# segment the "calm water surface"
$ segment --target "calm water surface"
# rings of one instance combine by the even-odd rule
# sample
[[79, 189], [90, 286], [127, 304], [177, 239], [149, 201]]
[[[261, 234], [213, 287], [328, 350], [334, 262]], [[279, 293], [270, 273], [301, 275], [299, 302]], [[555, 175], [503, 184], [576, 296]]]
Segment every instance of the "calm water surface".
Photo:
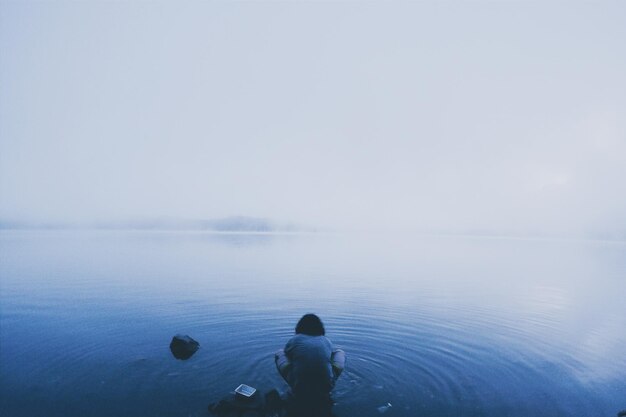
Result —
[[[306, 312], [317, 312], [325, 322], [329, 338], [348, 353], [348, 367], [335, 388], [336, 412], [341, 417], [377, 416], [379, 405], [392, 404], [385, 416], [613, 416], [626, 406], [626, 247], [625, 243], [373, 235], [263, 235], [144, 232], [5, 232], [0, 233], [0, 416], [206, 416], [206, 407], [243, 382], [264, 390], [285, 386], [273, 367], [273, 351], [283, 347], [299, 317]], [[202, 347], [189, 361], [175, 361], [167, 346], [175, 333], [190, 334]]]

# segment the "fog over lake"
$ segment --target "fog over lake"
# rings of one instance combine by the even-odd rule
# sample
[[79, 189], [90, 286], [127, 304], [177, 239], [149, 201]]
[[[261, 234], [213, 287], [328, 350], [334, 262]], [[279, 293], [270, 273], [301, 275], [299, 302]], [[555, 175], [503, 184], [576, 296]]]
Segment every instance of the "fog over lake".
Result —
[[91, 222], [141, 220], [158, 218], [209, 219], [238, 215], [267, 218], [281, 222], [334, 230], [405, 230], [513, 234], [624, 237], [626, 227], [626, 137], [626, 56], [624, 52], [626, 5], [622, 2], [473, 2], [170, 2], [36, 2], [2, 2], [0, 17], [0, 198], [0, 220], [36, 222]]

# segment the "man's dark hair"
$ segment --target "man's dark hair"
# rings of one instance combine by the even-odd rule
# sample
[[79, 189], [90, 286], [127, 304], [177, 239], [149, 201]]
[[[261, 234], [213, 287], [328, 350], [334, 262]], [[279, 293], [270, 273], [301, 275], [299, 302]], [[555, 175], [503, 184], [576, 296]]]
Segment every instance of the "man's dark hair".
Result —
[[324, 326], [322, 322], [318, 316], [314, 314], [305, 314], [298, 322], [295, 329], [295, 334], [303, 334], [313, 336], [321, 336], [325, 335], [325, 331]]

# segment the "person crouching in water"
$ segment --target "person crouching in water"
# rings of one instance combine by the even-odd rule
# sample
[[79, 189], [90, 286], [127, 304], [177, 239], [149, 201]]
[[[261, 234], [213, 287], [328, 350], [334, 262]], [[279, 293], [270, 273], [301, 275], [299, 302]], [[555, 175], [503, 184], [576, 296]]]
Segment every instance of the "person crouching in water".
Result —
[[305, 314], [296, 325], [295, 334], [287, 343], [284, 349], [279, 350], [275, 355], [275, 363], [278, 371], [291, 388], [291, 395], [287, 403], [288, 414], [300, 417], [318, 417], [331, 415], [332, 401], [330, 394], [345, 366], [345, 353], [340, 349], [334, 349], [331, 342], [325, 335], [324, 325], [318, 316], [314, 314]]

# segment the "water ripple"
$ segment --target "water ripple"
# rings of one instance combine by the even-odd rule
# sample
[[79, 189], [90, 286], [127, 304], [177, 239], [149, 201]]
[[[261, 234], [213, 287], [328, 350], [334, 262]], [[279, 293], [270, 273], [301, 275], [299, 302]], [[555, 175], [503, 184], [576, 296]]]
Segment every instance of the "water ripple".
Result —
[[[296, 320], [305, 312], [318, 312], [325, 321], [329, 338], [348, 353], [347, 369], [334, 390], [338, 413], [344, 417], [377, 415], [376, 406], [392, 402], [394, 416], [508, 415], [513, 416], [542, 415], [550, 416], [597, 415], [626, 406], [618, 402], [626, 390], [625, 321], [620, 295], [625, 285], [610, 274], [609, 288], [594, 298], [588, 288], [581, 297], [576, 291], [586, 277], [570, 282], [553, 282], [552, 274], [533, 284], [509, 280], [510, 289], [486, 273], [482, 278], [476, 273], [470, 281], [447, 270], [447, 263], [434, 271], [422, 271], [428, 260], [418, 262], [407, 256], [403, 267], [384, 264], [389, 268], [406, 272], [398, 277], [380, 270], [368, 271], [347, 259], [334, 268], [329, 254], [328, 263], [313, 264], [304, 254], [273, 239], [271, 251], [282, 263], [268, 263], [264, 247], [240, 245], [221, 246], [198, 238], [182, 243], [185, 250], [177, 248], [171, 235], [162, 248], [157, 240], [99, 240], [94, 249], [82, 246], [78, 249], [90, 262], [67, 257], [70, 248], [48, 248], [51, 242], [16, 247], [2, 246], [7, 255], [2, 270], [0, 330], [3, 399], [34, 398], [48, 407], [49, 415], [64, 415], [54, 403], [72, 404], [75, 415], [197, 415], [206, 405], [244, 381], [263, 390], [286, 386], [274, 368], [273, 353], [291, 337]], [[188, 333], [202, 344], [200, 350], [188, 361], [175, 361], [167, 347], [175, 333]], [[113, 259], [99, 259], [98, 253], [104, 246]], [[281, 256], [283, 250], [305, 265]], [[12, 410], [31, 410], [22, 403]]]

